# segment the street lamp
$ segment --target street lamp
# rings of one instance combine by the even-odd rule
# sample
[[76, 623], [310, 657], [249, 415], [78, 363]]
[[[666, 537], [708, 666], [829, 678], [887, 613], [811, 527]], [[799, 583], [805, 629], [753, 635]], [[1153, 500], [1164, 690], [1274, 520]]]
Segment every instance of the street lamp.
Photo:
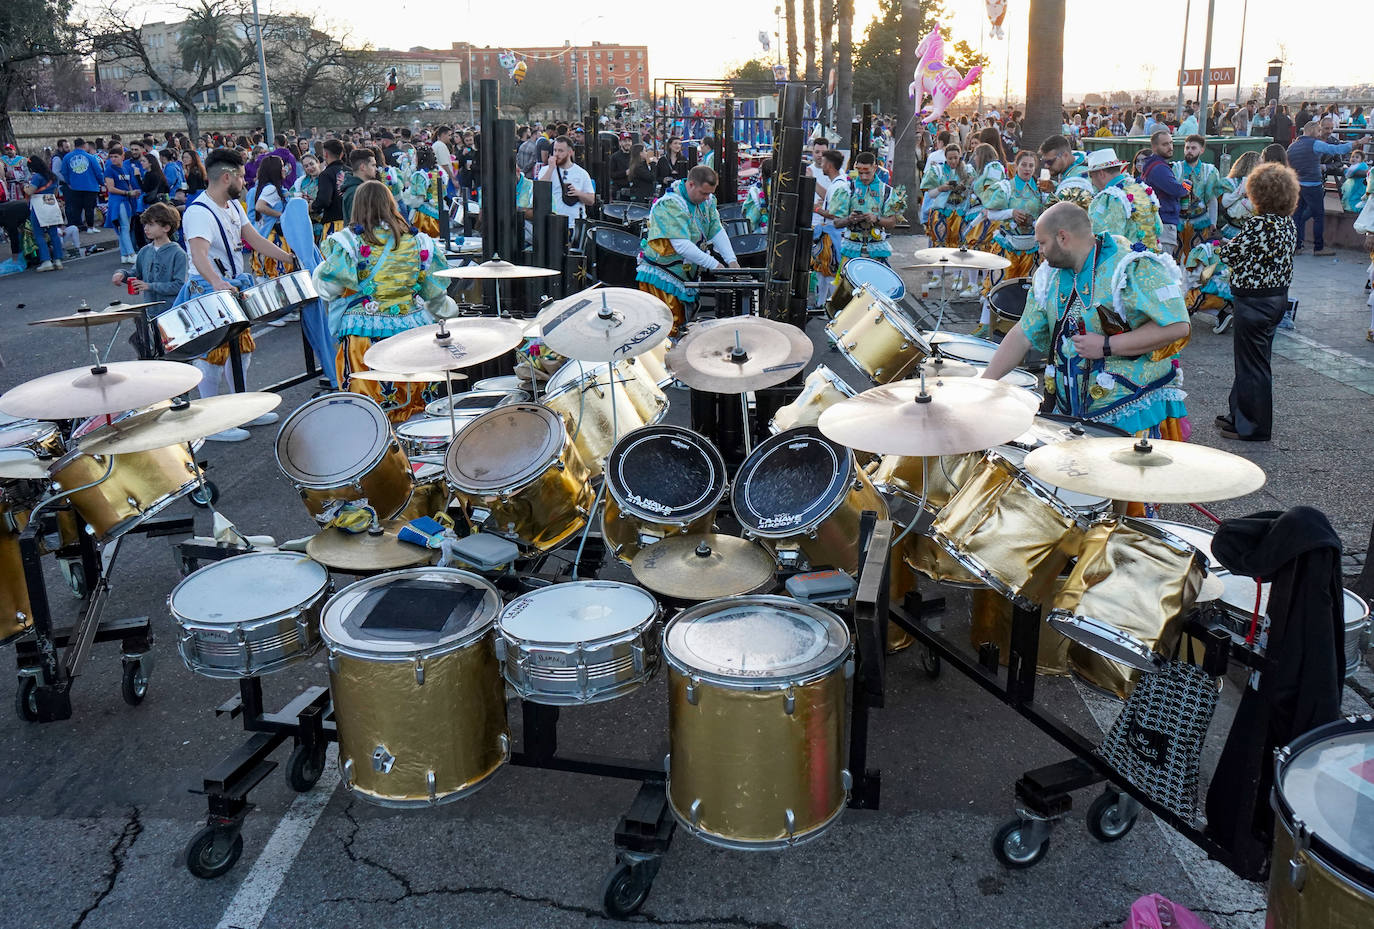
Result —
[[258, 0], [253, 0], [253, 18], [256, 41], [256, 48], [263, 106], [265, 138], [271, 143], [275, 135], [263, 44], [262, 29], [259, 17]]

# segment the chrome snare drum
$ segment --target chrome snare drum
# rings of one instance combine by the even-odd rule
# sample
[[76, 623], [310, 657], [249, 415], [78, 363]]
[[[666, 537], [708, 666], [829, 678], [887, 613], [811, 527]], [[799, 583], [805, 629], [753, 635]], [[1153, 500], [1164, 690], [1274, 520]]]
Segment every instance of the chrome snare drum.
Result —
[[442, 418], [425, 416], [416, 417], [395, 427], [396, 439], [410, 459], [442, 459], [457, 430], [461, 430], [471, 419], [464, 417], [456, 417], [452, 424], [446, 415]]
[[608, 457], [605, 475], [608, 498], [602, 516], [603, 537], [615, 556], [628, 565], [643, 548], [673, 534], [711, 532], [716, 510], [727, 489], [726, 467], [722, 456], [711, 442], [699, 434], [680, 426], [659, 425], [642, 427], [619, 440]]
[[396, 438], [386, 414], [376, 402], [358, 393], [334, 392], [312, 399], [293, 412], [282, 425], [275, 441], [275, 456], [280, 469], [296, 487], [309, 513], [317, 517], [331, 501], [352, 501], [365, 498], [383, 520], [391, 518], [409, 501], [413, 486], [412, 468]]
[[282, 274], [241, 291], [239, 295], [244, 313], [250, 322], [265, 322], [286, 314], [293, 309], [318, 298], [310, 272], [303, 270]]
[[329, 590], [329, 573], [323, 566], [301, 555], [282, 552], [251, 552], [206, 565], [180, 581], [168, 597], [168, 607], [179, 628], [178, 648], [187, 669], [210, 678], [232, 679], [274, 672], [314, 654], [320, 642], [318, 630], [320, 611]]
[[856, 395], [856, 391], [825, 365], [818, 365], [805, 379], [802, 391], [794, 401], [777, 409], [769, 424], [770, 431], [775, 434], [799, 426], [815, 426], [821, 413], [836, 403]]
[[660, 610], [656, 600], [642, 588], [629, 584], [600, 580], [567, 582], [540, 588], [511, 600], [497, 620], [496, 656], [502, 661], [505, 680], [523, 699], [542, 704], [573, 705], [607, 701], [630, 692], [652, 678], [659, 664]]
[[153, 323], [166, 357], [175, 360], [200, 357], [249, 328], [250, 321], [236, 295], [229, 291], [210, 291], [165, 311], [154, 318]]
[[825, 609], [783, 597], [752, 596], [710, 600], [679, 613], [665, 628], [662, 651], [669, 670], [669, 713], [668, 800], [674, 816], [685, 829], [709, 843], [742, 850], [783, 848], [814, 838], [837, 820], [846, 803], [851, 778], [844, 768], [845, 694], [851, 646], [845, 623]]
[[329, 677], [338, 737], [340, 770], [345, 786], [364, 799], [388, 807], [424, 806], [452, 801], [479, 789], [510, 758], [505, 695], [491, 629], [502, 602], [495, 588], [480, 576], [455, 569], [426, 567], [386, 573], [350, 585], [327, 601], [319, 628], [329, 654]]

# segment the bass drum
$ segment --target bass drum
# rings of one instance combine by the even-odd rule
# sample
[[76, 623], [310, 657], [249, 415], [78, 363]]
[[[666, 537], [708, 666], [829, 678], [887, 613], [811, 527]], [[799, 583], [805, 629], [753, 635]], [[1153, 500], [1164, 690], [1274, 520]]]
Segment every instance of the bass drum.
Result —
[[1011, 322], [1019, 322], [1023, 315], [1026, 303], [1032, 286], [1030, 278], [1015, 278], [1003, 281], [991, 289], [987, 298], [992, 310], [999, 318]]
[[725, 463], [719, 451], [706, 438], [681, 426], [657, 425], [638, 429], [621, 439], [609, 454], [605, 475], [608, 497], [603, 514], [603, 538], [619, 560], [628, 565], [642, 548], [655, 543], [672, 534], [712, 532], [717, 508], [727, 489]]
[[635, 287], [637, 260], [640, 250], [640, 236], [627, 230], [608, 226], [599, 226], [591, 229], [588, 235], [590, 246], [589, 251], [593, 259], [596, 279], [607, 286]]

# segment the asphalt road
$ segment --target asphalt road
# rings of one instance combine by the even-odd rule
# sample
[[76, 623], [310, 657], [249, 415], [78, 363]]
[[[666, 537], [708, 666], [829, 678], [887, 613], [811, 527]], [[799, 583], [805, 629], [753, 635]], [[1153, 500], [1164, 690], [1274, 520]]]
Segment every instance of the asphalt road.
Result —
[[[98, 646], [75, 687], [73, 720], [38, 727], [5, 713], [0, 732], [0, 837], [7, 856], [0, 882], [9, 927], [170, 927], [435, 926], [541, 927], [602, 924], [601, 885], [612, 864], [612, 830], [633, 797], [633, 784], [527, 769], [505, 768], [476, 796], [433, 810], [378, 809], [335, 789], [332, 773], [310, 794], [296, 796], [277, 772], [254, 792], [241, 863], [220, 881], [193, 879], [179, 861], [182, 847], [204, 820], [204, 799], [192, 794], [207, 768], [244, 738], [234, 722], [212, 713], [237, 687], [190, 674], [179, 661], [165, 600], [180, 576], [167, 540], [135, 537], [123, 545], [106, 616], [152, 615], [158, 635], [150, 695], [138, 709], [120, 701], [118, 650]], [[1082, 827], [1089, 793], [1054, 835], [1046, 860], [1028, 871], [1007, 872], [990, 855], [991, 833], [1012, 814], [1012, 785], [1021, 772], [1064, 756], [1033, 727], [951, 672], [930, 681], [914, 649], [890, 660], [886, 706], [873, 714], [869, 763], [882, 769], [882, 809], [846, 812], [839, 824], [816, 842], [787, 852], [744, 854], [710, 847], [679, 831], [639, 921], [668, 926], [721, 927], [947, 926], [1106, 927], [1119, 925], [1136, 896], [1157, 891], [1195, 909], [1215, 929], [1262, 926], [1263, 889], [1238, 880], [1147, 815], [1123, 841], [1101, 846]], [[1233, 448], [1265, 466], [1271, 481], [1260, 493], [1214, 507], [1223, 516], [1308, 502], [1325, 510], [1353, 551], [1366, 544], [1373, 465], [1365, 447], [1374, 415], [1366, 382], [1374, 373], [1374, 346], [1366, 345], [1360, 255], [1334, 263], [1300, 260], [1298, 290], [1306, 297], [1297, 341], [1282, 342], [1276, 362], [1280, 426], [1270, 446]], [[109, 253], [71, 262], [63, 273], [0, 278], [0, 388], [89, 359], [77, 331], [27, 328], [31, 320], [123, 296], [107, 282], [117, 259]], [[273, 426], [240, 445], [206, 445], [223, 512], [245, 531], [288, 538], [307, 534], [312, 524], [273, 460]], [[658, 680], [634, 695], [594, 708], [565, 711], [561, 742], [568, 748], [620, 753], [658, 763], [666, 749], [666, 700]], [[1229, 386], [1229, 338], [1200, 331], [1184, 355], [1197, 441], [1222, 444], [1209, 425]], [[250, 387], [285, 378], [302, 367], [297, 331], [266, 331], [249, 375]], [[1060, 715], [1087, 730], [1110, 723], [1114, 708], [1064, 680], [1044, 680], [1041, 692]], [[264, 680], [269, 706], [284, 703], [302, 687], [327, 681], [322, 657]], [[944, 624], [957, 639], [966, 625], [967, 598], [951, 591]], [[1213, 756], [1222, 742], [1236, 688], [1230, 685], [1207, 746]], [[52, 576], [53, 603], [70, 618], [78, 606]], [[310, 397], [309, 386], [285, 392], [282, 415]], [[849, 375], [841, 358], [819, 350], [815, 359]], [[133, 358], [121, 332], [111, 358]], [[1197, 520], [1176, 507], [1169, 518]]]

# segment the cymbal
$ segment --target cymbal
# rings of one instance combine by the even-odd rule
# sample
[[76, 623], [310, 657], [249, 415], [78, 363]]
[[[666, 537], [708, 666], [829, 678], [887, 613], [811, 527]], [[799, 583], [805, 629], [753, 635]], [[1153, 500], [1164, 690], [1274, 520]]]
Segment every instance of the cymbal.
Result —
[[94, 310], [88, 307], [83, 307], [73, 314], [31, 321], [27, 325], [72, 328], [112, 324], [138, 318], [140, 307], [157, 304], [141, 304], [136, 306], [118, 305], [106, 309]]
[[246, 392], [220, 395], [188, 401], [166, 401], [95, 430], [80, 439], [77, 447], [83, 452], [92, 455], [120, 454], [148, 451], [193, 441], [246, 423], [276, 408], [281, 402], [280, 395], [269, 392]]
[[305, 552], [313, 560], [332, 570], [355, 573], [380, 572], [428, 564], [438, 552], [418, 545], [400, 542], [396, 535], [405, 524], [406, 520], [385, 520], [375, 528], [380, 530], [351, 534], [333, 527], [324, 529], [308, 541]]
[[[919, 365], [928, 379], [935, 379], [943, 377], [953, 377], [960, 378], [981, 376], [983, 370], [970, 364], [953, 359], [949, 359], [939, 356], [922, 360]], [[911, 373], [914, 377], [909, 379], [916, 379], [917, 368], [912, 368]]]
[[1264, 485], [1267, 477], [1260, 467], [1237, 455], [1198, 444], [1166, 440], [1142, 440], [1131, 437], [1092, 437], [1045, 446], [1028, 453], [1023, 467], [1038, 479], [1065, 489], [1117, 499], [1169, 503], [1198, 503], [1238, 497], [1252, 492]]
[[537, 318], [542, 343], [554, 352], [580, 361], [609, 362], [635, 357], [655, 347], [667, 337], [673, 325], [673, 317], [666, 303], [652, 295], [632, 288], [602, 287], [576, 294], [554, 302], [540, 312]]
[[936, 456], [971, 452], [1003, 444], [1027, 431], [1037, 410], [1020, 395], [1028, 393], [1003, 382], [981, 378], [927, 379], [923, 390], [920, 381], [902, 381], [874, 388], [830, 406], [820, 417], [817, 425], [824, 436], [858, 451], [909, 456]]
[[803, 331], [795, 326], [755, 316], [725, 318], [696, 323], [666, 356], [667, 369], [676, 378], [694, 389], [718, 393], [741, 393], [777, 385], [800, 373], [813, 354], [813, 345]]
[[434, 276], [444, 278], [469, 279], [514, 279], [556, 276], [560, 271], [545, 268], [517, 265], [503, 260], [495, 256], [492, 260], [477, 264], [443, 269], [433, 272]]
[[364, 356], [364, 363], [370, 368], [386, 371], [421, 371], [454, 370], [478, 364], [496, 357], [518, 345], [523, 337], [521, 328], [510, 320], [482, 317], [453, 319], [409, 330], [373, 343]]
[[756, 542], [722, 534], [703, 533], [671, 536], [640, 550], [632, 561], [631, 570], [637, 581], [650, 590], [667, 597], [695, 601], [741, 595], [757, 591], [774, 578], [776, 566], [772, 555]]
[[26, 448], [0, 449], [0, 478], [11, 479], [24, 479], [47, 480], [49, 476], [48, 466], [51, 462], [45, 461]]
[[43, 420], [74, 419], [134, 409], [165, 400], [194, 388], [201, 380], [201, 371], [189, 364], [166, 361], [126, 361], [109, 363], [95, 368], [86, 367], [70, 369], [47, 375], [19, 384], [0, 397], [0, 411]]
[[1002, 256], [982, 251], [963, 248], [934, 247], [917, 250], [912, 256], [915, 263], [904, 267], [910, 269], [930, 269], [1001, 270], [1010, 266], [1010, 261]]
[[355, 371], [350, 374], [350, 379], [379, 382], [402, 383], [423, 383], [434, 382], [443, 383], [447, 377], [455, 381], [466, 380], [468, 376], [457, 371], [421, 371], [405, 373], [372, 369], [361, 371]]

